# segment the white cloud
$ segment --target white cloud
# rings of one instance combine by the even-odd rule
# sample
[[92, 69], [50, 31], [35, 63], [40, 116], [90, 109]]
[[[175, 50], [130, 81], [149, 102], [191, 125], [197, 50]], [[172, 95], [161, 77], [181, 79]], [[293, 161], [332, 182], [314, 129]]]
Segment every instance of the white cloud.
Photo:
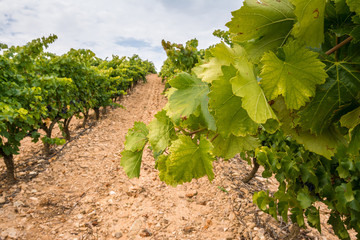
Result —
[[59, 38], [48, 50], [62, 55], [71, 48], [89, 48], [102, 58], [109, 57], [113, 54], [124, 56], [129, 56], [136, 54], [143, 58], [154, 62], [159, 70], [166, 56], [161, 47], [161, 39], [178, 43], [185, 43], [188, 39], [198, 38], [200, 48], [205, 48], [219, 41], [211, 33], [218, 28], [226, 29], [225, 23], [231, 19], [231, 11], [238, 9], [243, 4], [241, 0], [122, 0], [80, 0], [76, 1], [66, 0], [0, 0], [0, 42], [10, 45], [21, 45], [35, 38], [56, 34]]

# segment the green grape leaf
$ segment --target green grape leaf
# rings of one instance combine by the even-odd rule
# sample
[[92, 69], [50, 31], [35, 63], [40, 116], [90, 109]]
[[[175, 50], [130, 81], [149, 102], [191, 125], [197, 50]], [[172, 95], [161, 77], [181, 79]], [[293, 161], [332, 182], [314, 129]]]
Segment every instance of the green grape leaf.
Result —
[[192, 114], [195, 114], [199, 106], [201, 107], [201, 111], [210, 130], [216, 130], [213, 123], [214, 121], [208, 109], [208, 99], [209, 87], [207, 83], [203, 82], [198, 78], [187, 73], [181, 73], [169, 81], [169, 83], [173, 89], [168, 92], [168, 102], [164, 109], [167, 110], [167, 114], [175, 123], [179, 123], [180, 119], [184, 117], [188, 117]]
[[357, 156], [359, 156], [360, 146], [360, 124], [354, 128], [350, 133], [351, 133], [351, 140], [349, 144], [349, 152]]
[[294, 26], [292, 34], [294, 35], [294, 37], [301, 41], [304, 41], [308, 46], [315, 47], [319, 47], [324, 40], [324, 18], [325, 6], [326, 0], [310, 0], [306, 1], [302, 0], [289, 0], [295, 7], [294, 12], [296, 16], [298, 21]]
[[228, 66], [231, 64], [234, 64], [234, 60], [239, 56], [244, 56], [245, 52], [243, 48], [238, 45], [234, 44], [234, 48], [230, 48], [223, 43], [221, 43], [212, 48], [209, 50], [212, 56], [206, 61], [200, 65], [193, 68], [192, 70], [197, 76], [197, 77], [201, 78], [203, 82], [211, 83], [212, 81], [217, 80], [223, 75], [222, 69], [221, 68], [223, 65]]
[[150, 122], [148, 126], [149, 131], [148, 138], [154, 152], [161, 152], [165, 150], [169, 145], [171, 140], [172, 140], [177, 137], [176, 136], [174, 126], [170, 118], [166, 115], [166, 111], [162, 110], [155, 115], [155, 119]]
[[286, 107], [284, 100], [282, 98], [278, 98], [272, 106], [276, 112], [282, 125], [281, 127], [285, 134], [291, 135], [299, 144], [303, 144], [305, 148], [309, 150], [325, 157], [329, 159], [336, 153], [336, 150], [339, 145], [346, 145], [346, 141], [344, 137], [338, 132], [334, 128], [329, 128], [321, 134], [315, 135], [310, 132], [311, 131], [304, 130], [299, 127], [294, 126], [294, 122], [297, 120], [294, 117]]
[[142, 160], [143, 150], [139, 151], [135, 151], [125, 150], [121, 152], [122, 157], [120, 163], [120, 164], [124, 169], [125, 172], [129, 178], [139, 178], [140, 174], [140, 168]]
[[249, 116], [246, 110], [242, 109], [242, 102], [241, 97], [234, 95], [232, 90], [232, 86], [229, 81], [237, 72], [235, 68], [231, 65], [232, 66], [223, 66], [222, 69], [224, 74], [220, 80], [213, 81], [209, 95], [209, 107], [216, 113], [214, 115], [218, 131], [225, 139], [232, 134], [236, 136], [245, 136], [249, 134], [252, 135], [256, 134], [258, 128], [258, 124], [253, 121]]
[[350, 10], [354, 12], [358, 15], [360, 15], [360, 5], [358, 0], [346, 0], [348, 7], [349, 5]]
[[257, 123], [265, 123], [269, 119], [278, 119], [268, 103], [264, 93], [258, 83], [256, 78], [254, 74], [253, 64], [248, 61], [246, 57], [240, 57], [236, 62], [235, 66], [238, 71], [235, 77], [234, 77], [229, 81], [232, 85], [232, 90], [235, 95], [241, 97], [242, 102], [242, 106], [247, 112], [251, 119]]
[[234, 34], [233, 42], [247, 42], [246, 47], [249, 57], [253, 60], [260, 59], [264, 52], [275, 49], [284, 44], [291, 31], [292, 30], [295, 18], [292, 4], [285, 0], [280, 1], [266, 0], [259, 1], [257, 0], [245, 0], [243, 5], [239, 10], [232, 12], [233, 19], [225, 25], [229, 28], [229, 32]]
[[347, 103], [357, 99], [358, 94], [360, 91], [360, 72], [355, 69], [349, 64], [341, 62], [331, 64], [327, 71], [329, 77], [324, 85], [317, 86], [316, 95], [308, 105], [299, 112], [300, 120], [299, 118], [299, 123], [303, 129], [312, 131], [312, 133], [319, 134], [323, 132], [329, 128], [336, 117], [336, 113], [341, 112], [340, 110], [347, 107]]
[[272, 200], [270, 196], [269, 198], [269, 194], [264, 191], [259, 191], [261, 192], [255, 192], [253, 196], [253, 201], [262, 211], [267, 212], [267, 208], [269, 204]]
[[310, 196], [308, 189], [304, 188], [300, 190], [299, 190], [297, 194], [297, 200], [299, 201], [300, 205], [303, 209], [306, 209], [311, 206], [314, 201], [314, 198]]
[[340, 121], [341, 125], [348, 128], [349, 129], [351, 129], [360, 124], [360, 107], [359, 107], [355, 109], [354, 110], [349, 112], [341, 117]]
[[142, 150], [147, 142], [148, 129], [147, 128], [144, 122], [136, 122], [135, 121], [133, 129], [129, 129], [128, 133], [125, 138], [126, 138], [125, 145], [125, 150], [133, 151], [133, 152]]
[[190, 182], [193, 178], [197, 179], [206, 175], [210, 181], [214, 179], [214, 174], [212, 168], [212, 163], [215, 159], [210, 153], [213, 148], [212, 144], [202, 135], [200, 139], [199, 144], [195, 144], [192, 139], [188, 136], [180, 135], [178, 139], [173, 142], [169, 149], [169, 157], [160, 159], [162, 160], [160, 170], [162, 170], [162, 173], [160, 173], [167, 184], [175, 185], [184, 183], [185, 182]]
[[346, 0], [332, 0], [335, 2], [335, 6], [336, 14], [340, 15], [341, 14], [349, 14], [349, 8], [346, 3]]
[[239, 137], [232, 135], [231, 134], [228, 138], [224, 138], [220, 135], [215, 138], [215, 139], [212, 143], [214, 147], [213, 152], [215, 156], [223, 157], [225, 159], [230, 159], [232, 158], [237, 154], [241, 152], [253, 150], [260, 146], [260, 141], [256, 138], [251, 136]]
[[360, 41], [360, 26], [355, 26], [350, 33], [350, 37], [351, 36], [355, 39], [352, 41], [356, 42], [355, 41], [357, 42]]
[[170, 155], [161, 155], [156, 162], [156, 168], [157, 168], [159, 172], [159, 176], [160, 180], [164, 182], [169, 185], [176, 186], [177, 184], [173, 179], [172, 177], [168, 175], [167, 163], [169, 156]]
[[261, 60], [263, 67], [261, 73], [261, 84], [267, 97], [272, 100], [276, 98], [280, 95], [284, 95], [285, 103], [289, 109], [298, 109], [303, 106], [309, 101], [310, 97], [314, 97], [315, 93], [316, 85], [324, 83], [327, 75], [324, 69], [325, 65], [317, 59], [318, 54], [303, 47], [301, 47], [295, 42], [291, 42], [284, 46], [283, 49], [285, 55], [284, 60], [279, 59], [273, 52], [266, 53]]
[[336, 206], [339, 212], [342, 213], [348, 213], [349, 209], [348, 211], [347, 203], [352, 201], [354, 200], [354, 196], [351, 184], [351, 182], [347, 183], [348, 184], [343, 183], [335, 188], [335, 192], [337, 201]]
[[332, 226], [335, 233], [340, 239], [350, 239], [350, 237], [348, 231], [347, 231], [345, 226], [339, 214], [333, 213], [332, 212], [328, 221], [328, 223]]
[[317, 209], [313, 206], [312, 206], [306, 210], [305, 214], [307, 218], [309, 225], [315, 228], [321, 233], [321, 229], [320, 214], [318, 209]]
[[291, 215], [291, 219], [292, 221], [297, 223], [300, 227], [304, 226], [305, 224], [303, 213], [303, 210], [299, 208], [292, 208], [290, 212], [292, 213]]

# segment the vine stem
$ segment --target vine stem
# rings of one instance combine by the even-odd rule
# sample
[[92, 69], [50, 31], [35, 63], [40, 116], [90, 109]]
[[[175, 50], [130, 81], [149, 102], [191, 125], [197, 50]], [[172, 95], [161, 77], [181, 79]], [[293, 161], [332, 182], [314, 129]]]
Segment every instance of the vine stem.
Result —
[[188, 132], [187, 135], [192, 135], [200, 132], [206, 130], [206, 128], [201, 128], [203, 129], [199, 129], [192, 132]]
[[219, 133], [218, 133], [209, 141], [212, 142], [219, 136]]
[[248, 183], [255, 175], [259, 168], [259, 166], [260, 166], [255, 157], [253, 159], [253, 163], [254, 165], [252, 170], [247, 176], [242, 179], [242, 180], [244, 183]]
[[329, 55], [336, 51], [343, 46], [353, 40], [353, 37], [349, 36], [351, 37], [349, 37], [343, 41], [332, 48], [325, 53], [327, 55]]

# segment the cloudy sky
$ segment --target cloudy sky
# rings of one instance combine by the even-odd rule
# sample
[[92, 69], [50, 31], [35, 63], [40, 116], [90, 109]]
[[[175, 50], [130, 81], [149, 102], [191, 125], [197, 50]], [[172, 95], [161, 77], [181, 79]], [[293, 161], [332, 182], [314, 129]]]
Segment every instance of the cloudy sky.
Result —
[[137, 53], [141, 58], [153, 61], [159, 71], [166, 56], [161, 46], [161, 39], [178, 43], [185, 43], [188, 39], [198, 38], [200, 48], [205, 48], [220, 41], [211, 34], [216, 29], [226, 29], [225, 25], [231, 18], [231, 12], [239, 8], [242, 4], [242, 0], [100, 0], [0, 0], [0, 42], [10, 45], [21, 45], [35, 38], [56, 34], [59, 39], [49, 47], [48, 51], [63, 54], [71, 48], [85, 48], [94, 51], [99, 58], [111, 57], [113, 53], [120, 56], [130, 56]]

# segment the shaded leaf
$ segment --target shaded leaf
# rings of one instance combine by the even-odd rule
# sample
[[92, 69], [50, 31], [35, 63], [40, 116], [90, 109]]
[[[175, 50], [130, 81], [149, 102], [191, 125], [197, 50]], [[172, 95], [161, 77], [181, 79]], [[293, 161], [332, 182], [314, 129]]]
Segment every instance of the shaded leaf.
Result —
[[299, 123], [304, 129], [309, 130], [313, 133], [320, 134], [329, 128], [334, 120], [335, 114], [339, 112], [349, 103], [356, 101], [358, 94], [360, 91], [360, 73], [349, 64], [342, 62], [331, 64], [327, 71], [329, 77], [325, 84], [319, 86], [316, 91], [316, 95], [312, 101], [303, 109], [299, 113], [300, 118]]
[[342, 144], [346, 144], [344, 137], [337, 131], [333, 128], [329, 128], [321, 134], [315, 135], [308, 131], [294, 125], [295, 120], [293, 115], [287, 110], [283, 99], [279, 98], [274, 102], [273, 108], [276, 112], [282, 125], [281, 127], [285, 134], [291, 135], [299, 144], [303, 144], [305, 148], [311, 151], [330, 159], [336, 152], [337, 147]]
[[253, 150], [260, 146], [260, 143], [258, 139], [254, 137], [250, 136], [239, 137], [232, 135], [231, 135], [227, 138], [223, 138], [220, 134], [212, 143], [214, 147], [213, 152], [214, 155], [228, 159], [232, 158], [237, 154], [241, 152]]

